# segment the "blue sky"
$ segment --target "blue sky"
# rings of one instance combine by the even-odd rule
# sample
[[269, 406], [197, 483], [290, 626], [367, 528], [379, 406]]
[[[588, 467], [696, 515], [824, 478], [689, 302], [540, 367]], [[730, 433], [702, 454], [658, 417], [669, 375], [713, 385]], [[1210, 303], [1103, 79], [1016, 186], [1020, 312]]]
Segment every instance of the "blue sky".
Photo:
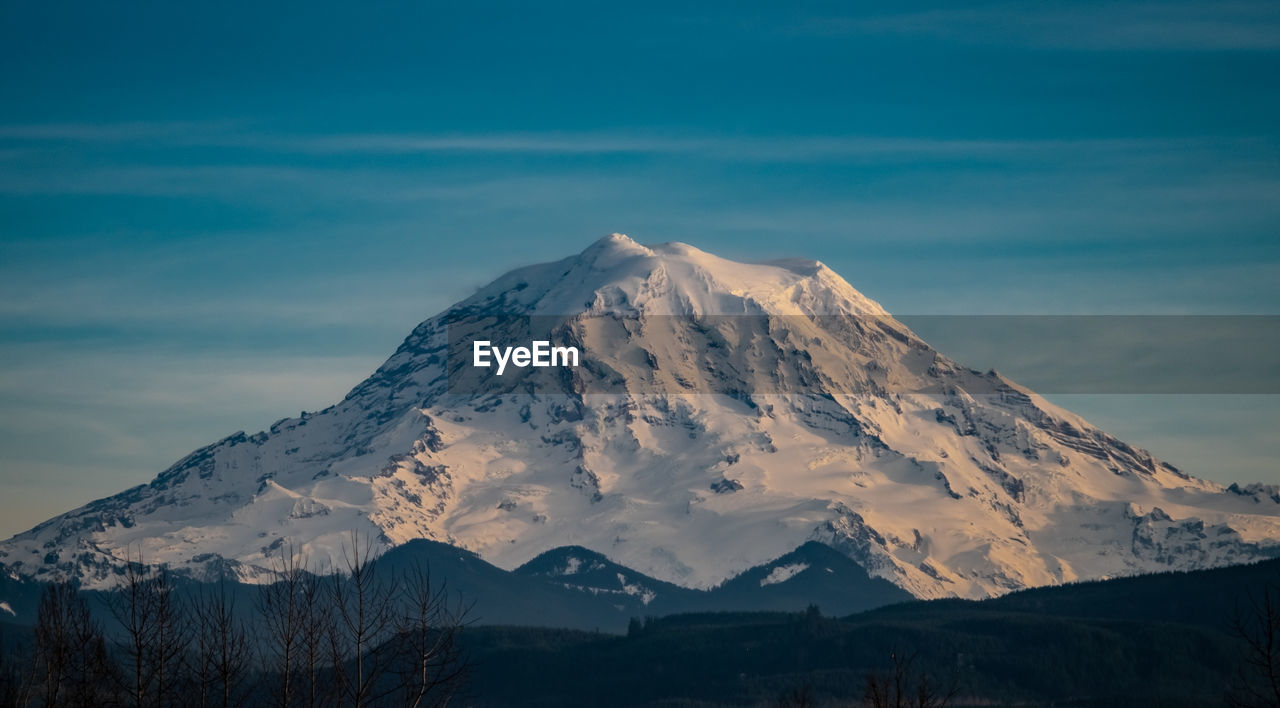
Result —
[[[921, 314], [1280, 314], [1280, 5], [1270, 2], [920, 4], [776, 3], [645, 4], [423, 3], [36, 3], [5, 0], [0, 8], [0, 400], [0, 535], [16, 532], [54, 513], [139, 483], [200, 444], [333, 402], [388, 355], [412, 326], [511, 267], [566, 256], [612, 230], [646, 241], [682, 240], [727, 257], [753, 260], [792, 255], [821, 259], [893, 312]], [[1209, 478], [1280, 481], [1275, 396], [1072, 396], [1060, 401], [1128, 440]]]

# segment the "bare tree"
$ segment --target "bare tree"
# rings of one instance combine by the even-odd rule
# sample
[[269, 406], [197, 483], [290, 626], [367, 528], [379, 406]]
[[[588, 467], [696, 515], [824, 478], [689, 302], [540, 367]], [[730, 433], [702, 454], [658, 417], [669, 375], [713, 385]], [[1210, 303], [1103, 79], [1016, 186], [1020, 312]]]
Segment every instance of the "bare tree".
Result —
[[301, 583], [301, 628], [299, 652], [300, 656], [299, 678], [302, 682], [300, 693], [302, 704], [308, 708], [312, 708], [333, 701], [333, 695], [323, 691], [320, 680], [325, 661], [328, 636], [332, 620], [327, 589], [321, 576], [313, 573], [305, 573]]
[[401, 583], [402, 613], [396, 624], [396, 672], [399, 678], [398, 690], [407, 708], [420, 708], [424, 706], [444, 706], [457, 691], [465, 675], [467, 663], [457, 641], [472, 606], [459, 601], [450, 604], [447, 585], [433, 586], [429, 571], [419, 565], [404, 573]]
[[1259, 708], [1265, 706], [1280, 706], [1280, 589], [1268, 582], [1259, 595], [1249, 594], [1243, 606], [1236, 604], [1231, 623], [1235, 634], [1241, 639], [1245, 650], [1227, 699], [1229, 704], [1243, 708]]
[[346, 573], [334, 572], [329, 585], [332, 617], [330, 644], [333, 672], [337, 690], [355, 708], [362, 708], [381, 696], [377, 689], [389, 663], [388, 641], [394, 635], [395, 623], [394, 601], [397, 590], [393, 579], [382, 580], [377, 576], [372, 540], [353, 531], [350, 538], [350, 545], [343, 544], [343, 557]]
[[265, 634], [266, 666], [279, 677], [271, 688], [272, 700], [282, 708], [288, 708], [294, 704], [296, 688], [294, 681], [305, 622], [303, 590], [308, 574], [303, 560], [290, 543], [281, 549], [279, 560], [273, 563], [272, 581], [259, 589], [258, 608]]
[[[282, 552], [273, 583], [258, 590], [256, 640], [238, 614], [234, 595], [225, 582], [182, 598], [166, 568], [145, 565], [142, 556], [126, 558], [120, 587], [107, 596], [115, 652], [110, 656], [102, 628], [93, 619], [85, 599], [70, 582], [51, 585], [42, 597], [31, 657], [21, 657], [0, 643], [0, 700], [2, 705], [79, 706], [120, 704], [144, 708], [167, 708], [176, 704], [228, 708], [266, 699], [282, 708], [346, 704], [357, 707], [399, 704], [412, 708], [446, 705], [459, 689], [468, 665], [457, 638], [468, 621], [471, 606], [451, 599], [446, 585], [433, 586], [429, 572], [416, 566], [401, 573], [378, 572], [372, 540], [353, 532], [342, 550], [343, 566], [326, 578], [308, 571], [305, 561], [289, 547]], [[251, 683], [255, 670], [255, 655], [262, 655], [262, 668], [273, 684], [258, 691]], [[113, 685], [118, 692], [106, 693], [102, 687]]]
[[244, 704], [248, 696], [247, 680], [252, 664], [252, 648], [245, 630], [235, 613], [235, 602], [222, 581], [216, 589], [200, 594], [191, 603], [195, 635], [194, 639], [193, 678], [199, 691], [201, 707], [216, 706], [227, 708]]
[[119, 641], [118, 652], [122, 657], [125, 671], [122, 675], [122, 685], [129, 695], [130, 704], [140, 708], [148, 703], [153, 678], [151, 674], [149, 642], [152, 628], [146, 576], [142, 559], [140, 555], [137, 562], [127, 557], [124, 572], [124, 582], [118, 591], [111, 596], [110, 608], [112, 614], [121, 627], [122, 637]]
[[918, 656], [916, 652], [905, 652], [895, 651], [890, 653], [891, 670], [887, 673], [874, 672], [867, 675], [864, 704], [873, 708], [946, 708], [958, 693], [958, 683], [954, 680], [944, 686], [940, 685], [925, 671], [920, 668], [917, 662]]
[[160, 708], [174, 703], [182, 680], [183, 658], [188, 645], [189, 633], [186, 615], [175, 590], [172, 577], [163, 566], [154, 571], [148, 579], [146, 595], [151, 608], [150, 613], [153, 618], [150, 651], [155, 681], [155, 707]]
[[47, 587], [42, 594], [37, 613], [37, 621], [34, 631], [35, 668], [40, 682], [40, 696], [44, 705], [58, 705], [60, 691], [73, 649], [70, 634], [71, 615], [75, 597], [75, 589], [67, 582], [58, 582]]
[[87, 603], [72, 582], [64, 580], [48, 585], [41, 595], [34, 632], [34, 669], [39, 680], [40, 702], [46, 706], [98, 706], [108, 699], [105, 689], [110, 677], [110, 664], [101, 627], [93, 617]]
[[129, 704], [138, 707], [171, 705], [181, 678], [181, 661], [188, 640], [186, 623], [169, 574], [164, 568], [148, 569], [140, 554], [138, 559], [126, 558], [123, 586], [111, 596], [110, 609], [121, 629], [118, 647], [124, 666], [121, 682]]

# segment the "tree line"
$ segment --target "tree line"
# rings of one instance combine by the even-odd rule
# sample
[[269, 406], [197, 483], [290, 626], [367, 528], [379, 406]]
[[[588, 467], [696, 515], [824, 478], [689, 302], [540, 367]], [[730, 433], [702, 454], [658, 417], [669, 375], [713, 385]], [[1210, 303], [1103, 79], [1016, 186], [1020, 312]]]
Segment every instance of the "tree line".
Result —
[[273, 565], [271, 581], [259, 586], [249, 608], [237, 607], [238, 595], [225, 581], [184, 591], [164, 567], [149, 567], [140, 559], [127, 561], [119, 587], [106, 595], [107, 626], [98, 620], [85, 593], [71, 580], [60, 580], [44, 588], [30, 638], [0, 644], [0, 705], [27, 708], [96, 706], [205, 708], [243, 706], [276, 706], [284, 708], [403, 706], [413, 708], [444, 705], [462, 689], [469, 665], [458, 639], [472, 607], [449, 594], [445, 583], [433, 584], [429, 571], [419, 565], [391, 573], [377, 567], [371, 542], [354, 534], [343, 547], [341, 567], [325, 575], [311, 571], [305, 558], [287, 546]]

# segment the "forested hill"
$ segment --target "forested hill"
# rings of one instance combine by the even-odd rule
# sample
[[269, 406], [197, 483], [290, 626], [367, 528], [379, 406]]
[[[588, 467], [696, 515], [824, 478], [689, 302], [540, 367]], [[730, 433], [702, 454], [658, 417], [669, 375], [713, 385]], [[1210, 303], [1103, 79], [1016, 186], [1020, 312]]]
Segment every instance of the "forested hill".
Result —
[[959, 695], [1000, 705], [1221, 705], [1228, 693], [1241, 685], [1237, 677], [1245, 660], [1245, 645], [1232, 626], [1237, 606], [1251, 631], [1264, 625], [1250, 603], [1280, 580], [1280, 560], [1198, 572], [1161, 574], [1030, 590], [987, 601], [940, 600], [899, 604], [841, 618], [812, 613], [717, 613], [682, 615], [634, 623], [627, 638], [557, 630], [479, 627], [467, 637], [475, 664], [472, 697], [477, 705], [801, 705], [843, 705], [863, 697], [869, 676], [888, 676], [894, 666], [891, 655], [915, 658], [906, 674], [916, 681], [926, 677], [934, 686], [958, 686]]

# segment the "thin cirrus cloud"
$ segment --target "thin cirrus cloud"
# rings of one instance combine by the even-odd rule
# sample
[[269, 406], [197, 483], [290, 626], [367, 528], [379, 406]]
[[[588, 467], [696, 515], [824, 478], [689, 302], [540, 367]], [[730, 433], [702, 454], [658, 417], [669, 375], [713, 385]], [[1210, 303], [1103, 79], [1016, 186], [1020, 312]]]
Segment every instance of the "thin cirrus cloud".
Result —
[[[926, 185], [931, 206], [959, 197], [987, 205], [1038, 194], [1046, 203], [1024, 202], [1017, 208], [1053, 212], [1064, 194], [1094, 193], [1086, 202], [1094, 209], [1121, 196], [1132, 202], [1170, 201], [1169, 213], [1180, 213], [1193, 204], [1219, 199], [1260, 204], [1275, 197], [1278, 185], [1270, 171], [1280, 147], [1264, 136], [1223, 137], [1071, 139], [934, 139], [873, 136], [743, 137], [638, 137], [603, 134], [361, 134], [285, 135], [265, 132], [225, 132], [221, 123], [204, 130], [161, 123], [97, 128], [72, 125], [35, 130], [32, 126], [0, 126], [0, 139], [36, 156], [3, 158], [0, 194], [17, 197], [68, 194], [235, 198], [238, 204], [272, 202], [297, 207], [296, 194], [312, 197], [309, 208], [325, 208], [341, 203], [381, 204], [439, 202], [464, 211], [469, 202], [491, 209], [578, 208], [630, 196], [672, 206], [700, 194], [707, 195], [698, 209], [727, 201], [710, 193], [717, 181], [697, 179], [698, 170], [715, 171], [750, 162], [797, 164], [796, 169], [867, 169], [866, 178], [854, 178], [857, 188], [837, 195], [841, 177], [819, 178], [818, 190], [804, 188], [801, 203], [820, 201], [836, 206], [865, 197], [880, 205], [893, 205], [895, 194], [915, 194]], [[96, 160], [62, 163], [59, 158], [61, 144], [83, 141], [104, 151]], [[519, 169], [481, 159], [488, 154], [527, 154], [555, 161], [550, 164]], [[360, 157], [423, 155], [424, 161], [368, 166]], [[745, 171], [733, 177], [764, 185], [792, 174]], [[245, 153], [190, 156], [189, 148], [237, 146]], [[436, 155], [477, 156], [473, 162], [438, 164], [429, 159]], [[140, 157], [127, 152], [139, 139], [148, 141], [159, 150]], [[619, 156], [637, 161], [620, 171], [610, 162]], [[760, 201], [753, 199], [724, 215], [730, 218]], [[691, 180], [690, 189], [666, 190], [663, 186]]]
[[[613, 224], [641, 235], [804, 234], [822, 240], [856, 238], [861, 246], [902, 250], [902, 244], [951, 248], [1005, 244], [1004, 256], [1067, 258], [1142, 246], [1144, 260], [1192, 247], [1204, 237], [1253, 244], [1280, 215], [1280, 186], [1272, 171], [1280, 148], [1269, 138], [1212, 136], [1084, 139], [966, 139], [847, 136], [634, 137], [616, 133], [396, 134], [349, 133], [290, 134], [164, 122], [115, 126], [0, 126], [0, 139], [55, 157], [47, 162], [13, 160], [0, 178], [0, 194], [15, 199], [85, 195], [93, 197], [174, 197], [217, 205], [206, 247], [174, 246], [141, 255], [129, 250], [129, 277], [145, 264], [154, 270], [179, 269], [192, 259], [254, 264], [266, 253], [296, 262], [291, 244], [301, 238], [320, 247], [347, 246], [372, 235], [403, 245], [405, 234], [472, 228], [490, 233], [538, 228], [537, 223]], [[90, 232], [51, 234], [40, 223], [32, 236], [14, 221], [2, 247], [17, 268], [24, 250], [66, 253], [116, 237], [95, 221], [73, 226]], [[102, 149], [94, 160], [57, 161], [67, 140]], [[234, 145], [243, 150], [233, 154], [192, 153], [185, 148]], [[487, 158], [514, 153], [548, 160], [534, 164]], [[134, 217], [111, 216], [133, 232], [152, 227]], [[371, 161], [364, 157], [422, 154], [424, 159]], [[1209, 256], [1231, 259], [1240, 248], [1215, 248]], [[138, 140], [151, 141], [152, 151], [131, 152]], [[239, 210], [248, 212], [248, 223], [229, 223]], [[186, 232], [196, 221], [161, 227]], [[632, 161], [619, 170], [613, 162], [619, 154]], [[1029, 250], [1033, 243], [1052, 247], [1047, 253]], [[913, 264], [930, 255], [912, 252]], [[296, 265], [273, 278], [303, 269]], [[35, 281], [27, 293], [44, 289]]]
[[1067, 6], [1057, 3], [1006, 3], [977, 8], [928, 10], [875, 16], [810, 18], [788, 29], [793, 33], [923, 36], [976, 45], [1008, 45], [1030, 48], [1095, 51], [1280, 51], [1280, 4], [1269, 2], [1191, 2], [1099, 3]]
[[115, 124], [0, 124], [0, 142], [8, 142], [14, 155], [30, 154], [41, 146], [65, 142], [102, 146], [130, 147], [143, 142], [158, 147], [232, 147], [269, 154], [342, 155], [379, 155], [449, 153], [526, 153], [556, 155], [687, 155], [734, 161], [824, 161], [859, 158], [905, 158], [1035, 157], [1056, 158], [1083, 154], [1099, 156], [1155, 155], [1270, 146], [1270, 138], [1251, 136], [1203, 136], [1159, 138], [1004, 139], [903, 137], [872, 135], [821, 135], [778, 137], [764, 135], [724, 136], [696, 135], [642, 135], [602, 132], [560, 133], [358, 133], [294, 134], [255, 128], [245, 123], [217, 122], [158, 122]]

